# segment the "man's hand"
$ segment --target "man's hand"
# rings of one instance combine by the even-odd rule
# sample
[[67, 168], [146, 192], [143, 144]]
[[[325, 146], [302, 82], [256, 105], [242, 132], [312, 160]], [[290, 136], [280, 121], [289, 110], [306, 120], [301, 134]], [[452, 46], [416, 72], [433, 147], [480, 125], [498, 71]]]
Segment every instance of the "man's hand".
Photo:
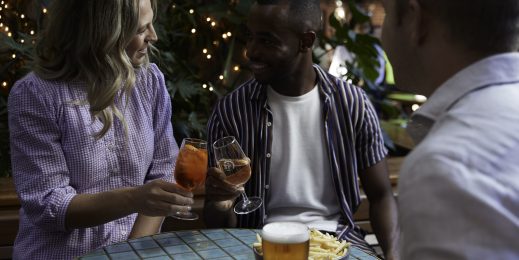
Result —
[[209, 227], [236, 227], [236, 217], [232, 209], [233, 204], [236, 198], [240, 196], [240, 191], [242, 191], [244, 187], [238, 187], [225, 181], [226, 177], [225, 173], [217, 168], [209, 168], [207, 174], [205, 186], [205, 193], [206, 191], [204, 211], [206, 225]]
[[212, 201], [234, 201], [240, 194], [244, 187], [238, 187], [229, 183], [225, 181], [226, 175], [220, 169], [212, 167], [208, 169], [205, 186], [206, 196], [210, 196]]
[[145, 185], [138, 187], [132, 194], [132, 198], [135, 204], [136, 211], [141, 214], [149, 216], [166, 216], [174, 212], [180, 211], [181, 212], [190, 210], [191, 206], [194, 202], [192, 192], [187, 191], [176, 184], [162, 180], [155, 180], [145, 184]]

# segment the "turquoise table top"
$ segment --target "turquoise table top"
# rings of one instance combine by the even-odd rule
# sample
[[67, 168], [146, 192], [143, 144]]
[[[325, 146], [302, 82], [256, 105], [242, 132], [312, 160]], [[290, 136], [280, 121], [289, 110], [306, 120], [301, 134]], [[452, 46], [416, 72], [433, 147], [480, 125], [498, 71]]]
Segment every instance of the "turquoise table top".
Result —
[[[123, 259], [127, 260], [136, 259], [151, 259], [155, 260], [170, 259], [183, 259], [187, 260], [202, 259], [217, 259], [255, 260], [251, 245], [256, 241], [256, 234], [261, 230], [245, 229], [206, 229], [202, 230], [180, 231], [163, 233], [151, 236], [134, 239], [111, 245], [105, 247], [78, 258], [82, 260]], [[378, 258], [352, 246], [350, 249], [350, 260], [375, 260], [380, 258]]]

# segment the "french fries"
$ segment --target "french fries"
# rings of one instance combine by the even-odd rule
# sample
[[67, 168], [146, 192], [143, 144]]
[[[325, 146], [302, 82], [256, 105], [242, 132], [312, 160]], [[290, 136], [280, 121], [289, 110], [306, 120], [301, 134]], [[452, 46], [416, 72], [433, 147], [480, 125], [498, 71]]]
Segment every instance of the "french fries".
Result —
[[[345, 256], [349, 249], [350, 243], [343, 241], [339, 241], [335, 236], [323, 233], [315, 229], [311, 229], [310, 232], [309, 260], [328, 260], [337, 259]], [[256, 233], [257, 242], [252, 245], [258, 253], [262, 254], [262, 240], [260, 236]]]

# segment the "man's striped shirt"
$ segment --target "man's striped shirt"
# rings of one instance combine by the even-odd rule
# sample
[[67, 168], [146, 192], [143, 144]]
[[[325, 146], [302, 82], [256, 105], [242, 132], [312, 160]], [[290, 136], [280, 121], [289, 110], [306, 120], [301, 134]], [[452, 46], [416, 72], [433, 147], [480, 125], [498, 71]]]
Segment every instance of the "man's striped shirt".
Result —
[[[360, 203], [360, 197], [357, 173], [374, 165], [385, 157], [387, 153], [383, 140], [376, 113], [367, 96], [363, 90], [331, 75], [318, 66], [313, 65], [317, 74], [319, 91], [323, 106], [322, 110], [327, 143], [322, 145], [327, 145], [333, 180], [341, 208], [341, 216], [337, 230], [338, 236], [362, 247], [369, 248], [363, 238], [364, 234], [360, 228], [354, 224], [353, 214], [357, 209]], [[216, 140], [225, 136], [234, 136], [241, 145], [243, 150], [251, 160], [252, 176], [245, 188], [248, 195], [261, 197], [264, 201], [268, 198], [271, 150], [272, 144], [272, 128], [273, 117], [267, 102], [267, 90], [268, 86], [251, 79], [223, 98], [216, 105], [208, 124], [208, 141], [211, 145]], [[261, 228], [266, 218], [265, 202], [260, 209], [248, 214], [238, 216], [238, 227]], [[210, 166], [217, 166], [210, 148]]]

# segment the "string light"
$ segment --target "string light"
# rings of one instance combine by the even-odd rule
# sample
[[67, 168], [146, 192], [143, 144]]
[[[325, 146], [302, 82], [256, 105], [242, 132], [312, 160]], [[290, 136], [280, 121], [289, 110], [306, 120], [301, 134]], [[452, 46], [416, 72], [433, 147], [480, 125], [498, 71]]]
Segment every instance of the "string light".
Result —
[[24, 43], [24, 39], [22, 39], [19, 41], [23, 44]]
[[206, 19], [207, 22], [210, 22], [211, 20], [210, 16], [209, 18], [208, 16]]
[[240, 67], [238, 66], [234, 66], [234, 71], [239, 71], [240, 69]]
[[8, 35], [8, 37], [12, 37], [12, 33], [10, 32], [6, 35]]
[[34, 33], [34, 30], [31, 30], [30, 33], [32, 35], [34, 35], [35, 31]]
[[206, 57], [208, 60], [212, 58], [212, 57], [209, 53]]
[[46, 8], [42, 8], [44, 9], [42, 10], [45, 15], [47, 13], [47, 9]]
[[174, 5], [173, 3], [172, 8], [175, 9], [176, 7], [175, 3]]
[[3, 23], [0, 23], [0, 27], [3, 27]]
[[3, 87], [7, 87], [7, 85], [8, 83], [4, 81], [2, 84]]
[[212, 92], [214, 89], [213, 87], [210, 87], [209, 90], [210, 91]]
[[22, 14], [20, 15], [21, 19], [24, 19], [26, 17], [24, 16], [26, 15]]
[[8, 32], [9, 31], [9, 27], [6, 26], [5, 28], [5, 32]]
[[195, 34], [196, 33], [196, 29], [194, 27], [191, 31], [192, 34]]
[[12, 54], [12, 59], [15, 59], [16, 58], [16, 54]]
[[202, 86], [205, 90], [207, 88], [207, 84], [203, 84]]
[[223, 80], [224, 78], [223, 74], [222, 76], [221, 74], [219, 77], [220, 80]]
[[227, 34], [223, 34], [222, 37], [224, 39], [226, 39], [228, 37]]
[[191, 8], [189, 11], [190, 14], [193, 14], [194, 12], [193, 8], [192, 10]]
[[227, 36], [230, 37], [232, 36], [232, 33], [231, 32], [227, 32]]
[[208, 50], [204, 48], [202, 52], [205, 54], [209, 51]]
[[216, 22], [213, 21], [211, 24], [212, 27], [216, 26]]

